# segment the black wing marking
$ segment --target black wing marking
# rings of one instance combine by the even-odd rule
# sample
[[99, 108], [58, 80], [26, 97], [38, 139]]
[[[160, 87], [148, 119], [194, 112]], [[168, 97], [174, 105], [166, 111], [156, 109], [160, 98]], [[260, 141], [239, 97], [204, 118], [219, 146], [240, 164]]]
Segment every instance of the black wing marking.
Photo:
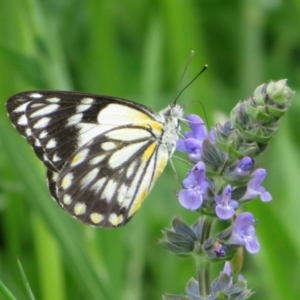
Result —
[[[121, 140], [112, 139], [109, 137], [121, 130], [120, 128], [114, 129], [108, 133], [97, 137], [87, 145], [84, 146], [77, 150], [72, 157], [65, 165], [61, 171], [57, 180], [57, 197], [60, 204], [69, 213], [81, 221], [90, 225], [106, 227], [112, 227], [124, 225], [129, 220], [139, 207], [141, 203], [150, 191], [156, 178], [158, 162], [162, 160], [166, 161], [168, 157], [168, 153], [166, 149], [160, 145], [156, 137], [149, 138], [150, 129], [135, 127], [131, 127], [132, 132], [130, 140], [125, 142]], [[104, 150], [106, 144], [111, 143], [112, 150]], [[136, 134], [140, 136], [144, 135], [144, 138], [135, 139]]]
[[[20, 134], [25, 137], [34, 150], [39, 159], [43, 162], [49, 170], [57, 172], [61, 169], [65, 162], [82, 144], [81, 142], [87, 142], [89, 135], [96, 135], [95, 130], [99, 130], [100, 135], [104, 129], [98, 128], [99, 124], [98, 116], [101, 111], [110, 104], [119, 104], [123, 106], [128, 107], [143, 113], [151, 120], [156, 120], [158, 114], [144, 106], [124, 99], [85, 93], [58, 91], [30, 91], [17, 94], [10, 98], [7, 103], [7, 111], [12, 122]], [[119, 126], [111, 123], [109, 129]]]

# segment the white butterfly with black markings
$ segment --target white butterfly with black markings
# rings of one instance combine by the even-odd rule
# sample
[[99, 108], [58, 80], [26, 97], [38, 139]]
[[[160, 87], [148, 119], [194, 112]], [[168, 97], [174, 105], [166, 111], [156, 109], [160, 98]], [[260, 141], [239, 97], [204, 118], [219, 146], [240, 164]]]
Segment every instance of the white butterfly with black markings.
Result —
[[147, 107], [128, 100], [92, 94], [74, 92], [54, 91], [29, 91], [14, 95], [7, 101], [7, 111], [12, 122], [20, 134], [26, 138], [38, 157], [47, 166], [47, 175], [48, 185], [51, 195], [64, 210], [82, 222], [95, 226], [106, 227], [115, 227], [124, 225], [134, 215], [162, 172], [168, 160], [173, 154], [180, 129], [180, 121], [183, 117], [183, 110], [181, 106], [174, 104], [157, 113]]

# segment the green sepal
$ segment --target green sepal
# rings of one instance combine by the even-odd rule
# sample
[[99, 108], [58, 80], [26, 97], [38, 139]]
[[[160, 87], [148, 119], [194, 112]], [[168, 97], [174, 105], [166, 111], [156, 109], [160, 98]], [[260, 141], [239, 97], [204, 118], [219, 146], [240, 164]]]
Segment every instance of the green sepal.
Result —
[[159, 240], [159, 244], [161, 244], [164, 248], [173, 253], [182, 257], [187, 257], [194, 254], [199, 252], [200, 246], [199, 244], [200, 242], [192, 228], [187, 225], [182, 219], [177, 216], [173, 218], [171, 225], [172, 225], [172, 229], [163, 229], [163, 239]]
[[162, 296], [163, 300], [188, 300], [184, 295], [168, 294], [163, 294]]
[[205, 139], [202, 146], [202, 159], [206, 166], [206, 171], [207, 175], [211, 176], [218, 175], [220, 171], [221, 170], [222, 170], [224, 165], [226, 161], [227, 155], [218, 148], [217, 145], [213, 144], [209, 139]]

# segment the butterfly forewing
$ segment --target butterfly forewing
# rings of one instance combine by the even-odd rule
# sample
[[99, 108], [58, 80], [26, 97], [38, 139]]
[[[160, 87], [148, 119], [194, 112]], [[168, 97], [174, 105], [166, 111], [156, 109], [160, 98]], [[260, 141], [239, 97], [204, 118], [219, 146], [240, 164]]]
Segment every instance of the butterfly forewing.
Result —
[[[7, 103], [7, 109], [10, 117], [17, 130], [24, 136], [33, 148], [38, 156], [45, 164], [49, 168], [54, 171], [59, 171], [65, 162], [74, 151], [94, 137], [109, 129], [119, 126], [132, 123], [136, 116], [133, 116], [132, 110], [140, 114], [139, 118], [151, 118], [155, 117], [155, 113], [141, 105], [137, 105], [131, 108], [132, 102], [126, 100], [84, 93], [47, 91], [33, 91], [18, 94], [10, 98]], [[99, 121], [101, 112], [108, 111], [105, 115], [104, 123], [100, 124]], [[123, 111], [123, 115], [118, 114], [118, 110]]]
[[157, 113], [142, 105], [123, 99], [83, 93], [51, 91], [31, 91], [18, 94], [10, 98], [7, 103], [7, 109], [12, 122], [20, 134], [24, 136], [33, 148], [38, 157], [42, 160], [48, 169], [47, 176], [49, 190], [54, 199], [69, 213], [83, 222], [97, 226], [110, 227], [124, 225], [138, 209], [165, 166], [169, 155], [173, 150], [177, 136], [179, 120], [181, 115], [172, 116], [171, 108]]

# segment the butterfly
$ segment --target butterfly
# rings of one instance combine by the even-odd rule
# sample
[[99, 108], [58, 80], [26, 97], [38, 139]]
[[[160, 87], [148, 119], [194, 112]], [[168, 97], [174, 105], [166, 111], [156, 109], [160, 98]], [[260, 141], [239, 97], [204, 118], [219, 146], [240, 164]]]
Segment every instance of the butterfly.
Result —
[[61, 91], [27, 91], [12, 96], [7, 102], [7, 109], [10, 120], [20, 134], [25, 137], [39, 159], [43, 162], [47, 169], [47, 180], [50, 194], [65, 211], [82, 222], [91, 225], [102, 227], [117, 227], [126, 224], [139, 209], [143, 201], [164, 169], [168, 160], [174, 152], [184, 112], [182, 107], [174, 103], [158, 113], [145, 106], [128, 100], [112, 97], [85, 93]]

